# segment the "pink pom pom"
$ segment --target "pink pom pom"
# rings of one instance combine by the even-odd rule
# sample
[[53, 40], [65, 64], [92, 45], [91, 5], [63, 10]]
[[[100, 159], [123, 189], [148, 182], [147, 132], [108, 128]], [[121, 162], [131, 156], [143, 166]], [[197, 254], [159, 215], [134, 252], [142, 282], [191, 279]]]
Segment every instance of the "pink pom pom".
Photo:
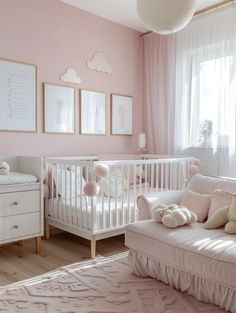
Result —
[[95, 182], [90, 182], [86, 183], [83, 189], [84, 194], [88, 196], [89, 197], [93, 197], [99, 194], [100, 190], [100, 189], [99, 185]]
[[199, 173], [199, 169], [196, 165], [192, 165], [189, 169], [189, 176], [191, 177]]
[[200, 161], [199, 159], [195, 159], [193, 163], [195, 166], [199, 167], [201, 162]]
[[105, 165], [101, 164], [99, 164], [95, 166], [94, 170], [96, 174], [96, 176], [101, 177], [107, 177], [109, 173], [109, 167]]

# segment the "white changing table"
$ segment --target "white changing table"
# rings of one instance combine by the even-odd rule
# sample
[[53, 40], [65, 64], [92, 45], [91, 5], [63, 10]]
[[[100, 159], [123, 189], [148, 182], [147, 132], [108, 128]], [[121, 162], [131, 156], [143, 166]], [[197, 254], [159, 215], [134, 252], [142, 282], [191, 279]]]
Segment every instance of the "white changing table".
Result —
[[43, 165], [41, 157], [5, 157], [0, 157], [0, 161], [4, 161], [8, 163], [11, 171], [34, 175], [38, 178], [38, 181], [33, 183], [12, 184], [6, 185], [0, 185], [0, 245], [17, 241], [21, 244], [23, 239], [35, 238], [35, 252], [40, 254], [41, 244], [41, 237], [43, 234], [44, 229], [43, 216]]

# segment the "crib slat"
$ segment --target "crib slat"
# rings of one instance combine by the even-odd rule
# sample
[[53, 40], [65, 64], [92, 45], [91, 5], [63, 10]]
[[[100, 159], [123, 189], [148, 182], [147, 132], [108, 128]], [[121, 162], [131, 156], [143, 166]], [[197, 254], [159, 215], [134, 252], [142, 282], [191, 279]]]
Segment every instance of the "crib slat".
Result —
[[170, 166], [169, 181], [169, 186], [170, 190], [173, 190], [173, 163], [171, 163]]
[[133, 218], [134, 222], [136, 222], [136, 189], [137, 183], [136, 178], [137, 180], [136, 171], [136, 165], [133, 165], [133, 206], [132, 210]]
[[121, 169], [121, 218], [120, 222], [123, 226], [124, 224], [124, 166], [122, 166]]
[[107, 180], [108, 178], [108, 228], [110, 228], [112, 224], [111, 217], [112, 217], [111, 214], [111, 206], [110, 191], [110, 175], [111, 167], [109, 167], [108, 176]]
[[144, 180], [145, 186], [144, 184], [145, 188], [145, 193], [147, 193], [147, 189], [148, 177], [148, 173], [150, 166], [149, 168], [148, 164], [145, 164], [144, 167], [145, 171], [144, 176]]
[[[89, 203], [90, 199], [89, 201], [88, 197], [86, 197], [85, 206], [86, 207], [85, 212], [86, 210], [85, 214], [86, 212], [85, 217], [85, 225], [83, 225], [87, 230], [89, 227], [89, 213], [88, 206], [89, 208]], [[87, 166], [85, 169], [85, 181], [87, 182], [89, 181], [88, 168]]]
[[163, 191], [164, 185], [164, 165], [165, 164], [161, 163], [161, 191]]
[[172, 172], [172, 189], [175, 190], [177, 189], [176, 180], [176, 163], [173, 163]]
[[151, 164], [151, 173], [150, 177], [151, 175], [150, 180], [151, 181], [150, 188], [151, 192], [154, 192], [154, 171], [155, 165], [153, 164]]
[[165, 187], [165, 190], [169, 190], [169, 165], [168, 163], [164, 165], [164, 169], [165, 173], [164, 172], [165, 179], [164, 183]]
[[[54, 164], [52, 164], [51, 169], [51, 178], [50, 182], [51, 192], [53, 196], [54, 190], [53, 182], [54, 168]], [[54, 216], [54, 199], [52, 195], [51, 202], [51, 208], [50, 213], [53, 218]]]
[[61, 164], [60, 178], [61, 182], [60, 187], [61, 185], [61, 216], [63, 222], [64, 220], [64, 198], [63, 183], [63, 164]]
[[186, 177], [186, 180], [185, 185], [185, 187], [190, 177], [189, 174], [189, 170], [192, 164], [193, 165], [194, 164], [193, 161], [188, 161], [190, 162], [187, 162]]
[[[74, 212], [73, 216], [74, 218], [74, 225], [77, 225], [78, 227], [78, 181], [77, 177], [78, 179], [77, 165], [74, 165], [74, 169], [75, 181], [75, 195]], [[82, 198], [82, 195], [81, 196]]]
[[[54, 189], [54, 185], [53, 178], [55, 181], [55, 190], [52, 190], [52, 196], [53, 202], [55, 199], [56, 203], [56, 218], [59, 219], [59, 209], [58, 192], [57, 188], [58, 184], [58, 165], [56, 162], [55, 167], [55, 175], [54, 179], [52, 175], [52, 184]], [[55, 193], [55, 197], [54, 195]]]
[[178, 189], [181, 189], [181, 167], [179, 162], [178, 167]]
[[83, 207], [84, 203], [83, 186], [83, 168], [84, 170], [83, 166], [80, 165], [76, 167], [79, 169], [80, 178], [79, 182], [80, 196], [80, 205], [78, 215], [78, 223], [80, 227], [83, 227]]
[[130, 178], [130, 165], [128, 165], [127, 168], [127, 180], [128, 184], [127, 189], [128, 187], [127, 194], [127, 215], [126, 224], [128, 224], [128, 223], [132, 222], [132, 220], [130, 216], [130, 183], [131, 185]]
[[73, 224], [74, 208], [72, 206], [72, 186], [73, 188], [72, 183], [72, 169], [71, 165], [69, 165], [67, 171], [69, 174], [70, 184], [69, 193], [71, 193], [67, 196], [69, 196], [69, 206], [67, 206], [67, 221], [70, 222], [70, 215], [71, 217], [71, 223]]
[[159, 164], [156, 164], [156, 192], [160, 191], [159, 190]]
[[101, 224], [102, 222], [101, 228], [104, 229], [105, 227], [105, 212], [104, 197], [104, 188], [102, 183], [101, 185], [101, 197], [102, 211]]
[[64, 178], [65, 176], [64, 183], [64, 204], [65, 202], [64, 208], [64, 212], [65, 222], [67, 222], [67, 212], [66, 214], [67, 208], [67, 173], [66, 166], [67, 166], [65, 163], [65, 168], [63, 169], [64, 171]]
[[117, 204], [118, 200], [117, 202], [118, 198], [118, 187], [117, 178], [118, 180], [117, 173], [117, 166], [115, 166], [115, 226], [118, 226], [118, 208], [117, 206], [118, 202]]

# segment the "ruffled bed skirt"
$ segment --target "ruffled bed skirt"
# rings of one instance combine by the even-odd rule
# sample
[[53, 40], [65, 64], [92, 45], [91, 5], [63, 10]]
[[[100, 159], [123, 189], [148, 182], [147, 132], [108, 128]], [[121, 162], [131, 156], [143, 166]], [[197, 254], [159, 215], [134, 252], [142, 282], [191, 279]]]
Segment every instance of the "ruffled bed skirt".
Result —
[[214, 281], [212, 281], [203, 277], [197, 276], [188, 272], [181, 271], [161, 262], [156, 258], [148, 256], [139, 252], [130, 249], [129, 256], [129, 263], [131, 267], [134, 274], [141, 277], [150, 277], [155, 278], [181, 291], [193, 296], [198, 300], [205, 302], [214, 304], [219, 306], [224, 309], [233, 313], [236, 313], [236, 288], [227, 286]]

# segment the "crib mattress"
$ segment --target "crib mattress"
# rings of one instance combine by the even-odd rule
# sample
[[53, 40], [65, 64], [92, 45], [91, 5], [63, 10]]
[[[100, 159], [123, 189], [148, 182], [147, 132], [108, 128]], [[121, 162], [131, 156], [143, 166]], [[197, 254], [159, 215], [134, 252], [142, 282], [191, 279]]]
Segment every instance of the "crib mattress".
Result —
[[[95, 219], [96, 229], [99, 230], [104, 229], [110, 227], [115, 227], [127, 224], [130, 221], [135, 221], [135, 216], [138, 217], [138, 210], [134, 209], [134, 201], [130, 201], [129, 206], [127, 200], [122, 203], [119, 199], [116, 204], [116, 201], [110, 197], [110, 204], [107, 198], [105, 198], [103, 203], [101, 197], [96, 197], [96, 213], [94, 217], [92, 217], [92, 209], [91, 200], [87, 201], [87, 197], [83, 195], [82, 200], [82, 211], [80, 208], [81, 201], [81, 197], [77, 197], [77, 206], [76, 203], [76, 199], [74, 198], [70, 201], [71, 200], [59, 199], [58, 200], [52, 199], [49, 200], [49, 213], [52, 218], [58, 219], [65, 222], [81, 225], [86, 228], [91, 229], [92, 227], [92, 220]], [[53, 200], [54, 202], [54, 208], [53, 205]]]
[[9, 185], [22, 184], [33, 183], [37, 182], [38, 178], [32, 175], [19, 173], [17, 172], [10, 172], [9, 175], [0, 175], [0, 186], [3, 185]]
[[[204, 229], [203, 224], [197, 223], [191, 226], [186, 226], [174, 229], [167, 228], [161, 224], [157, 224], [152, 220], [147, 221], [143, 221], [133, 224], [128, 225], [126, 229], [126, 245], [133, 251], [140, 255], [144, 254], [154, 260], [155, 259], [161, 263], [177, 270], [187, 272], [220, 284], [236, 289], [236, 235], [227, 235], [222, 229], [208, 230]], [[145, 266], [143, 270], [145, 273]]]

